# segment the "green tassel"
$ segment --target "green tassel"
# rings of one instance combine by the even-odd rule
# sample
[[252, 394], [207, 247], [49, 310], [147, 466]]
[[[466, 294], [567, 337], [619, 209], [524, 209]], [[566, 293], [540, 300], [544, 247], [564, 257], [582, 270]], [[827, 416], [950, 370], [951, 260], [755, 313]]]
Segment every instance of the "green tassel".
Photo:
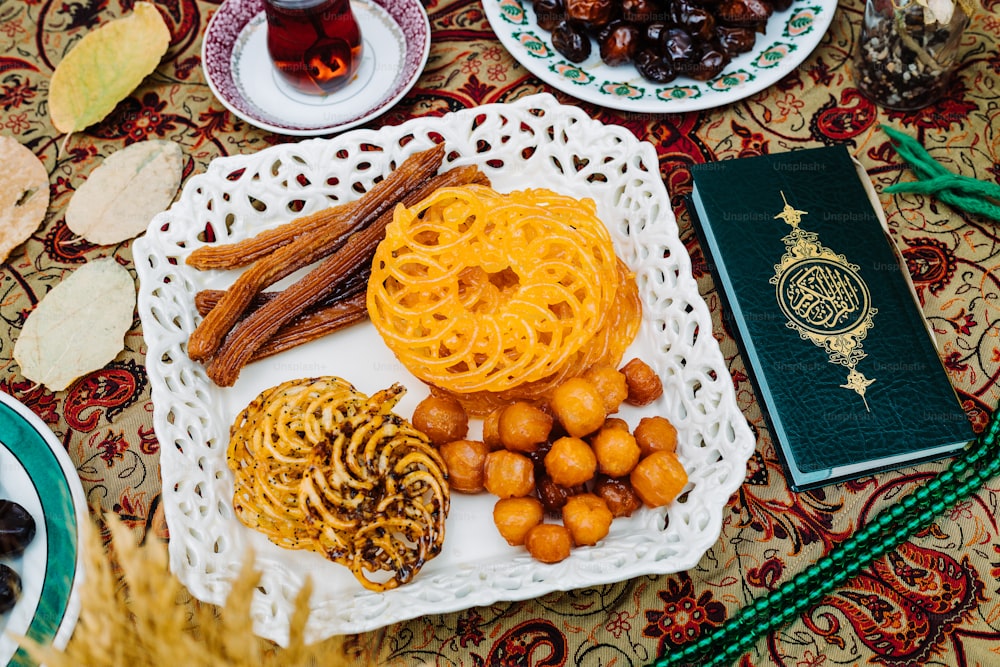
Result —
[[919, 142], [907, 135], [883, 124], [881, 128], [895, 143], [895, 147], [900, 156], [907, 162], [920, 180], [914, 182], [898, 183], [884, 188], [886, 193], [908, 192], [935, 196], [954, 208], [995, 220], [1000, 222], [1000, 185], [983, 181], [949, 172], [928, 153]]

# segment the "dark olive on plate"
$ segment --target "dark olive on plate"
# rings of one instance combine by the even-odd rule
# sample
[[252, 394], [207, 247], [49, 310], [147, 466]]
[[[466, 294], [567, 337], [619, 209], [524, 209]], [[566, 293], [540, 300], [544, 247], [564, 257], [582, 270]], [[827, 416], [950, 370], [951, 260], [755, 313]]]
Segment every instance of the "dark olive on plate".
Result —
[[34, 537], [36, 530], [36, 525], [33, 518], [24, 507], [13, 501], [5, 499], [0, 499], [0, 556], [15, 556], [21, 554]]
[[20, 597], [22, 588], [20, 576], [6, 564], [0, 564], [0, 613], [5, 613], [14, 607]]
[[551, 35], [554, 48], [562, 55], [572, 62], [579, 63], [587, 59], [590, 55], [592, 47], [590, 37], [581, 25], [569, 21], [562, 21], [552, 29]]
[[613, 66], [622, 65], [630, 62], [638, 48], [641, 37], [640, 29], [635, 25], [627, 22], [622, 22], [606, 34], [601, 40], [599, 45], [601, 58], [607, 64]]

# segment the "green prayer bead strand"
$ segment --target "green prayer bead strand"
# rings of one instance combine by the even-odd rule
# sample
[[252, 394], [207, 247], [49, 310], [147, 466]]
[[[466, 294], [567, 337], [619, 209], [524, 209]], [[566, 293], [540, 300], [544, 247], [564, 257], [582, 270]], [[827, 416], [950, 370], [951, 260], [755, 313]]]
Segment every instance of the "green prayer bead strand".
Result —
[[[821, 560], [765, 598], [761, 598], [743, 609], [727, 623], [678, 650], [660, 658], [654, 665], [661, 667], [677, 665], [683, 660], [704, 656], [713, 645], [723, 645], [723, 650], [707, 662], [700, 660], [699, 665], [720, 665], [733, 662], [751, 647], [762, 636], [804, 611], [818, 599], [827, 594], [844, 580], [850, 578], [873, 561], [894, 549], [950, 506], [974, 492], [986, 481], [1000, 473], [1000, 452], [995, 452], [997, 439], [1000, 435], [1000, 416], [996, 411], [986, 432], [945, 470], [933, 480], [905, 497], [898, 503], [880, 513], [875, 519]], [[991, 462], [964, 479], [965, 473], [974, 468], [972, 464], [993, 454]], [[791, 604], [786, 604], [776, 613], [767, 613], [794, 593], [798, 593]], [[843, 569], [824, 575], [836, 562], [847, 559]], [[888, 535], [883, 535], [886, 527], [903, 522], [901, 528]], [[746, 625], [760, 617], [765, 617], [751, 628]]]
[[[761, 636], [804, 612], [811, 605], [834, 588], [833, 583], [796, 598], [795, 602], [770, 617], [768, 621], [753, 629], [729, 640], [725, 637], [717, 638], [724, 646], [721, 652], [706, 662], [698, 662], [704, 667], [718, 667], [735, 662], [739, 657], [751, 649]], [[927, 508], [919, 516], [908, 521], [906, 529], [897, 531], [893, 538], [881, 543], [861, 560], [850, 562], [848, 569], [840, 572], [850, 576], [852, 571], [856, 571], [895, 548], [910, 537], [912, 525], [919, 527], [931, 520], [946, 507], [942, 501]], [[972, 491], [980, 486], [978, 479], [971, 483], [963, 485]], [[794, 581], [798, 584], [812, 577], [798, 575]], [[809, 566], [811, 570], [818, 571], [817, 566]], [[846, 542], [842, 546], [854, 547]], [[842, 577], [834, 577], [837, 581]], [[702, 645], [707, 646], [709, 641]]]

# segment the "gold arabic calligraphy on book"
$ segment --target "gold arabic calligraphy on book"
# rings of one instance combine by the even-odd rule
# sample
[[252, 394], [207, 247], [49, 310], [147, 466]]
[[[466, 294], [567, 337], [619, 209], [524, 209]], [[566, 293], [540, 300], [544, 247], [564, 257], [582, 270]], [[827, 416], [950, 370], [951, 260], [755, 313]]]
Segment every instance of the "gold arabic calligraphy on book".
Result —
[[877, 311], [872, 305], [870, 289], [859, 274], [859, 267], [820, 244], [817, 233], [801, 230], [802, 216], [808, 212], [791, 207], [781, 191], [784, 208], [774, 218], [783, 220], [792, 229], [782, 240], [787, 250], [775, 268], [775, 275], [769, 280], [776, 288], [776, 298], [789, 327], [797, 331], [802, 339], [809, 340], [826, 351], [830, 363], [844, 366], [848, 371], [846, 382], [839, 386], [856, 392], [869, 408], [865, 396], [867, 389], [876, 380], [868, 378], [855, 367], [866, 356], [861, 342], [873, 325], [873, 318]]

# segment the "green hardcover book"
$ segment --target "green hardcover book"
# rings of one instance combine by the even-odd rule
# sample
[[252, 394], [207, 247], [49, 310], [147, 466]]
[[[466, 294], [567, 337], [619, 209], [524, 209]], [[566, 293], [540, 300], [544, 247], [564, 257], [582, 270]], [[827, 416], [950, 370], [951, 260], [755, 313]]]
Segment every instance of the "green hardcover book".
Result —
[[838, 145], [692, 166], [693, 190], [689, 208], [725, 303], [725, 313], [736, 336], [793, 490], [804, 490], [888, 469], [948, 456], [975, 436], [946, 373], [902, 263], [873, 205], [871, 187], [845, 148]]

